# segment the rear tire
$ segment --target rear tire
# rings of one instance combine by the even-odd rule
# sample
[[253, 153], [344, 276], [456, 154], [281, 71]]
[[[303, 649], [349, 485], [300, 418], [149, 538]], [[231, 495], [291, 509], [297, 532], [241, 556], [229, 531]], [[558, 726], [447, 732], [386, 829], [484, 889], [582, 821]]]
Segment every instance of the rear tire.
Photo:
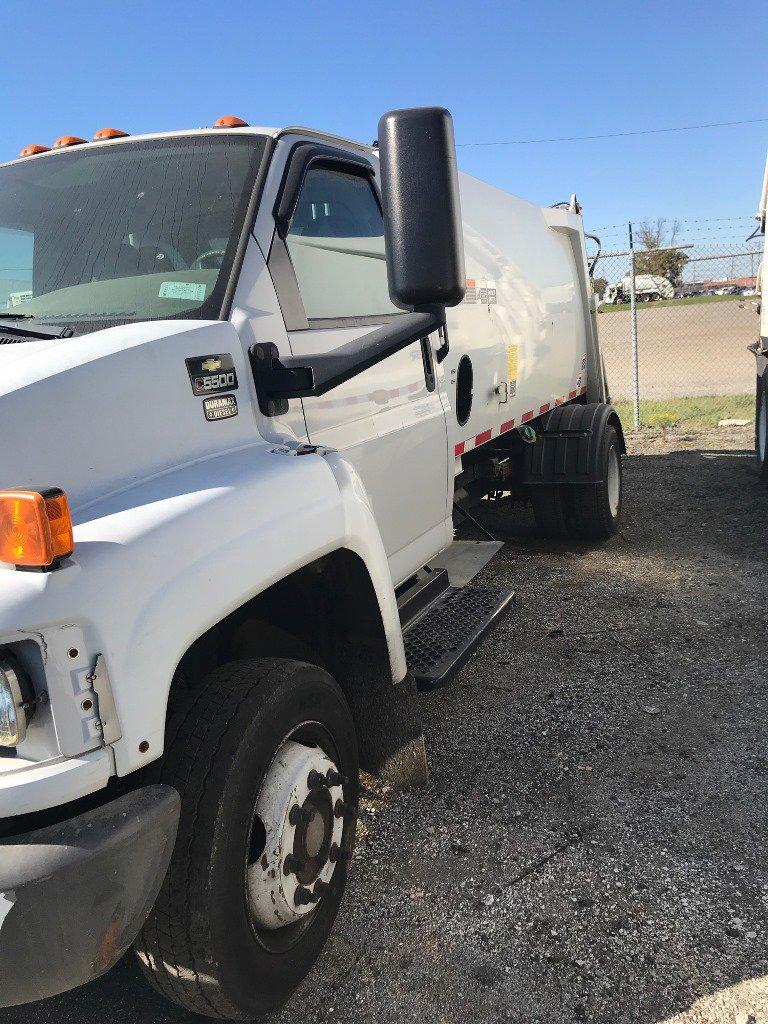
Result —
[[573, 534], [586, 539], [599, 540], [608, 539], [617, 532], [623, 504], [623, 483], [621, 457], [622, 447], [617, 430], [611, 423], [607, 423], [602, 436], [597, 456], [598, 462], [597, 469], [600, 475], [600, 483], [573, 484]]
[[532, 490], [531, 501], [536, 522], [540, 532], [545, 536], [553, 539], [567, 537], [570, 532], [570, 527], [567, 500], [568, 496], [565, 485], [541, 483], [534, 486]]
[[543, 423], [539, 439], [528, 451], [526, 471], [530, 483], [528, 492], [540, 531], [546, 536], [598, 540], [608, 539], [617, 532], [622, 511], [623, 487], [621, 456], [626, 449], [616, 413], [602, 402], [589, 405], [571, 404], [558, 407]]
[[[182, 798], [181, 820], [170, 867], [154, 909], [134, 945], [148, 981], [164, 996], [190, 1012], [219, 1019], [244, 1020], [282, 1007], [317, 959], [332, 928], [346, 884], [347, 860], [354, 841], [358, 792], [358, 762], [354, 723], [344, 695], [328, 673], [308, 664], [279, 659], [257, 659], [230, 663], [212, 672], [175, 716], [161, 767], [161, 780], [175, 786]], [[320, 751], [344, 778], [329, 784], [329, 808], [343, 794], [342, 808], [319, 828], [340, 830], [332, 821], [343, 818], [339, 847], [345, 856], [327, 855], [330, 839], [317, 840], [318, 860], [334, 865], [316, 903], [300, 909], [288, 924], [261, 925], [251, 880], [264, 868], [274, 844], [265, 841], [265, 828], [256, 811], [274, 800], [274, 781], [264, 788], [265, 778], [281, 777], [287, 747], [303, 771], [302, 750]], [[301, 829], [303, 843], [321, 816], [309, 811], [313, 824], [295, 827], [296, 843]], [[304, 807], [318, 795], [316, 781]], [[289, 871], [286, 859], [285, 874], [300, 877], [298, 869]], [[284, 820], [295, 820], [286, 805]], [[268, 876], [279, 880], [281, 876], [270, 868]]]

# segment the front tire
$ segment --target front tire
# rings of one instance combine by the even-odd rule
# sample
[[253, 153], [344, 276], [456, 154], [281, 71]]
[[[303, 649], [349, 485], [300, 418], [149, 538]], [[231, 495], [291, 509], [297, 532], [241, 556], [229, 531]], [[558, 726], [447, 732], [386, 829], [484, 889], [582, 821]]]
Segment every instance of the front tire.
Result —
[[[280, 659], [257, 659], [230, 663], [212, 672], [175, 717], [161, 769], [161, 780], [175, 786], [182, 798], [181, 820], [170, 868], [153, 911], [134, 945], [143, 970], [156, 990], [188, 1011], [212, 1018], [244, 1020], [282, 1007], [318, 958], [335, 920], [346, 883], [347, 863], [354, 842], [358, 792], [358, 762], [354, 723], [344, 695], [328, 673], [308, 664]], [[272, 901], [279, 912], [271, 922], [265, 907]]]

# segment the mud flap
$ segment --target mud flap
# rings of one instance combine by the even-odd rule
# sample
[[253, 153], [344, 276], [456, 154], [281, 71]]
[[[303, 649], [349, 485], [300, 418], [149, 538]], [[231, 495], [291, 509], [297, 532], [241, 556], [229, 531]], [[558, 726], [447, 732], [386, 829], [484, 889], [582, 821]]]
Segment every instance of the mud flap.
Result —
[[601, 482], [597, 456], [599, 451], [601, 438], [608, 420], [617, 428], [621, 442], [622, 454], [626, 454], [626, 446], [619, 418], [613, 406], [601, 403], [587, 405], [571, 404], [560, 406], [543, 418], [535, 444], [526, 446], [523, 474], [523, 482], [530, 487], [557, 484], [575, 484], [587, 487]]
[[345, 692], [354, 716], [358, 736], [360, 765], [366, 771], [398, 789], [424, 788], [428, 783], [427, 757], [417, 699], [415, 680], [409, 672], [399, 684], [393, 684], [386, 661], [377, 658], [372, 665], [371, 658], [358, 666], [359, 678], [365, 680], [365, 686], [345, 686]]

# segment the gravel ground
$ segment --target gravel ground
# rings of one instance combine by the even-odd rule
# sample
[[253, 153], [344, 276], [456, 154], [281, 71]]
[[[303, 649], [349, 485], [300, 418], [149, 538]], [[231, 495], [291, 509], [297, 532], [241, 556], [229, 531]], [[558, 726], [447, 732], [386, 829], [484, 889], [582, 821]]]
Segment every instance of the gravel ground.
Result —
[[[638, 337], [639, 375], [643, 399], [750, 393], [754, 390], [754, 362], [747, 357], [746, 346], [756, 338], [758, 331], [755, 300], [747, 298], [680, 306], [666, 306], [649, 303], [638, 304]], [[598, 327], [609, 381], [614, 398], [628, 398], [632, 395], [631, 350], [631, 323], [629, 311], [611, 311], [598, 314]]]
[[[597, 549], [538, 541], [530, 518], [501, 502], [482, 511], [483, 523], [507, 543], [480, 577], [516, 587], [519, 606], [475, 654], [451, 688], [422, 697], [433, 778], [428, 792], [404, 794], [368, 789], [350, 889], [333, 939], [316, 970], [275, 1024], [487, 1023], [758, 1024], [768, 1020], [768, 873], [765, 856], [768, 785], [768, 688], [765, 671], [768, 494], [753, 470], [748, 428], [684, 437], [669, 435], [635, 441], [625, 465], [627, 516], [623, 533]], [[147, 991], [129, 957], [105, 978], [74, 994], [0, 1014], [0, 1024], [191, 1022]]]

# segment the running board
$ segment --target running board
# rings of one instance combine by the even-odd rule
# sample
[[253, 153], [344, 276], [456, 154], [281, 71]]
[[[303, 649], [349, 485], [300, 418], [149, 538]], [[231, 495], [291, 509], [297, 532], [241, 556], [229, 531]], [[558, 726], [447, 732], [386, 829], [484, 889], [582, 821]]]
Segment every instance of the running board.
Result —
[[469, 656], [487, 632], [498, 623], [503, 613], [509, 609], [514, 601], [514, 591], [504, 587], [470, 585], [460, 589], [450, 588], [411, 622], [404, 631], [405, 651], [409, 669], [415, 678], [419, 689], [426, 690], [445, 686], [464, 664]]

